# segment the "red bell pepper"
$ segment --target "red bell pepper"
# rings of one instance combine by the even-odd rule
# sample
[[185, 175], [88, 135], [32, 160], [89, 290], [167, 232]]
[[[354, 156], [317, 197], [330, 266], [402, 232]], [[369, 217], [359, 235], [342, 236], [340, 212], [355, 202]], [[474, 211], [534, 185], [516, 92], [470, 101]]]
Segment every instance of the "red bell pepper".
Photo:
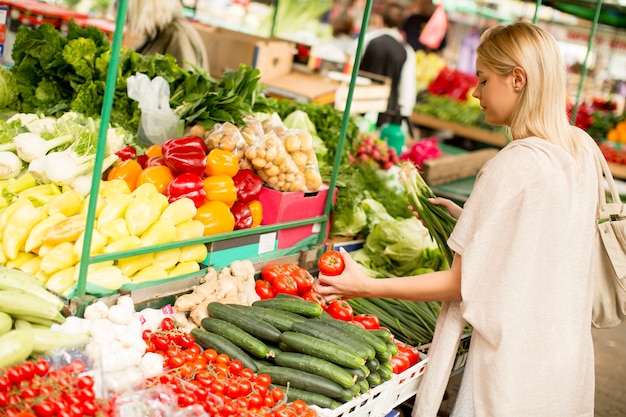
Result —
[[168, 201], [171, 203], [182, 198], [188, 198], [192, 200], [197, 208], [203, 205], [206, 201], [206, 193], [204, 189], [204, 184], [202, 178], [198, 175], [190, 173], [183, 173], [174, 178], [167, 186], [167, 191]]
[[247, 204], [240, 201], [236, 201], [230, 209], [235, 219], [235, 230], [251, 228], [253, 223], [253, 218], [250, 209]]
[[240, 169], [233, 177], [233, 181], [237, 190], [237, 200], [246, 203], [258, 199], [263, 186], [263, 180], [253, 171], [249, 169]]
[[126, 146], [116, 152], [116, 154], [120, 159], [122, 161], [130, 159], [134, 159], [137, 157], [137, 153], [136, 149], [132, 146]]
[[163, 156], [167, 165], [175, 174], [191, 173], [202, 177], [206, 168], [206, 146], [201, 138], [197, 137], [185, 137], [167, 140], [162, 147]]

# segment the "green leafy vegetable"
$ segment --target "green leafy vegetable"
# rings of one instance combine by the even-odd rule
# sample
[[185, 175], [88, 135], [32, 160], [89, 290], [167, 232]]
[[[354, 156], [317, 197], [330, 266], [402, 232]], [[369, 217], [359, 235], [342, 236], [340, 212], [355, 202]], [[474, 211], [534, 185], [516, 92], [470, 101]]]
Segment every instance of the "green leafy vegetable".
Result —
[[15, 84], [15, 80], [12, 74], [8, 68], [0, 65], [0, 109], [8, 108], [12, 108], [16, 104], [17, 100], [17, 92]]

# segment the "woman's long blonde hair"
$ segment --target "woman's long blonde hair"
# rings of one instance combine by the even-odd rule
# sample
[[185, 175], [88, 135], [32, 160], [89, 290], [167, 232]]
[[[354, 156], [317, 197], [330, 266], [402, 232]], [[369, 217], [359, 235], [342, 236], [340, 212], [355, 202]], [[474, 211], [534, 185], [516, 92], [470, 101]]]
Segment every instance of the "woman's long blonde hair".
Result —
[[184, 15], [184, 9], [180, 0], [129, 0], [127, 14], [127, 25], [128, 29], [132, 34], [152, 38], [161, 30], [170, 24], [176, 17]]
[[476, 54], [490, 69], [503, 76], [509, 76], [516, 66], [523, 68], [526, 74], [526, 82], [512, 115], [509, 126], [512, 140], [533, 136], [540, 137], [561, 147], [574, 157], [577, 157], [576, 134], [568, 119], [566, 107], [567, 92], [566, 85], [566, 67], [557, 43], [549, 32], [528, 22], [522, 21], [507, 25], [500, 25], [487, 29], [483, 34]]

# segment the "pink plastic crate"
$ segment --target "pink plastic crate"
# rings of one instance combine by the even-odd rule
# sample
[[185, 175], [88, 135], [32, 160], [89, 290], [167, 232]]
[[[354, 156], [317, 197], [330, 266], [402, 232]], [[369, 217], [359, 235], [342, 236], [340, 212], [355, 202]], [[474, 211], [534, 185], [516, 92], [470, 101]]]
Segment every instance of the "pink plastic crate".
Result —
[[[267, 225], [311, 218], [323, 215], [329, 188], [324, 184], [321, 189], [315, 192], [306, 192], [302, 191], [290, 192], [280, 192], [267, 187], [263, 188], [259, 197], [261, 203], [263, 208], [263, 216], [262, 225]], [[310, 236], [319, 232], [319, 224], [310, 224], [287, 229], [279, 230], [277, 234], [277, 249], [285, 249]], [[330, 221], [327, 225], [326, 236], [330, 225]], [[335, 194], [333, 201], [336, 196], [336, 189]]]

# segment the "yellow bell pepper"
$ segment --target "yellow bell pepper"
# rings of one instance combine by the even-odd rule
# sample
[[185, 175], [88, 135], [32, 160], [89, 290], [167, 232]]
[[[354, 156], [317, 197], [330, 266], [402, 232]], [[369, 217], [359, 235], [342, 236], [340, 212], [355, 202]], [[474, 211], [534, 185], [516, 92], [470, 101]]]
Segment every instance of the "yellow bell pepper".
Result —
[[5, 267], [12, 269], [22, 269], [22, 266], [29, 261], [38, 256], [30, 252], [20, 251], [15, 259], [7, 262]]
[[4, 208], [0, 214], [0, 235], [2, 234], [7, 224], [8, 219], [16, 212], [20, 210], [21, 208], [29, 205], [33, 206], [32, 202], [28, 199], [18, 199], [8, 206], [9, 207]]
[[18, 178], [14, 178], [10, 180], [6, 185], [6, 190], [11, 194], [17, 194], [30, 188], [34, 187], [38, 185], [36, 178], [30, 173], [26, 173]]
[[200, 263], [204, 262], [208, 254], [208, 250], [205, 244], [197, 244], [195, 245], [189, 246], [181, 248], [181, 252], [179, 258], [180, 262], [190, 261], [194, 261]]
[[[117, 266], [105, 266], [107, 267], [98, 268], [93, 270], [89, 269], [87, 275], [87, 282], [97, 286], [111, 290], [117, 290], [123, 286], [123, 285], [131, 282], [129, 278], [125, 276]], [[78, 265], [77, 270], [78, 272]]]
[[167, 270], [171, 269], [179, 263], [179, 261], [181, 250], [180, 248], [175, 248], [171, 249], [157, 252], [154, 253], [154, 263], [159, 266]]
[[193, 218], [197, 212], [197, 208], [192, 200], [188, 198], [181, 198], [171, 203], [165, 208], [161, 214], [161, 219], [167, 219], [171, 220], [173, 224], [177, 226], [182, 223], [189, 220], [193, 219]]
[[[94, 215], [97, 218], [99, 215], [104, 206], [104, 200], [102, 197], [98, 196], [96, 204], [96, 207]], [[87, 195], [84, 199], [80, 214], [84, 214], [86, 217], [89, 207], [91, 195]]]
[[117, 266], [122, 272], [126, 277], [130, 277], [136, 273], [140, 270], [152, 264], [153, 264], [153, 254], [151, 253], [146, 254], [138, 255], [120, 259], [117, 262]]
[[239, 170], [239, 158], [231, 152], [217, 148], [213, 148], [207, 155], [205, 173], [207, 176], [226, 175], [231, 178], [235, 176]]
[[27, 273], [31, 275], [35, 275], [40, 269], [40, 266], [42, 258], [41, 257], [37, 255], [32, 258], [23, 264], [22, 264], [20, 268], [22, 271]]
[[[160, 216], [160, 212], [158, 208], [154, 206], [149, 197], [143, 196], [136, 196], [128, 207], [125, 214], [125, 218], [129, 232], [132, 235], [139, 236], [147, 230]], [[138, 190], [142, 187], [136, 189]]]
[[[93, 229], [92, 233], [92, 237], [90, 247], [90, 255], [98, 254], [102, 254], [107, 243], [107, 238], [102, 235], [97, 229]], [[80, 259], [82, 255], [83, 246], [84, 238], [85, 233], [83, 231], [74, 244], [74, 255]]]
[[186, 261], [178, 263], [173, 269], [169, 270], [169, 277], [175, 277], [180, 276], [199, 271], [200, 270], [200, 266], [197, 262], [193, 261]]
[[63, 213], [57, 211], [56, 213], [50, 214], [33, 228], [29, 234], [24, 246], [24, 250], [27, 252], [33, 252], [41, 246], [43, 242], [43, 238], [45, 234], [49, 229], [67, 218]]
[[204, 233], [204, 225], [201, 221], [197, 220], [188, 220], [177, 225], [176, 227], [177, 231], [176, 236], [176, 240], [179, 241], [191, 239], [203, 237]]
[[149, 199], [154, 206], [158, 209], [159, 215], [160, 216], [164, 210], [164, 209], [168, 207], [169, 205], [168, 197], [165, 195], [161, 193], [157, 193], [150, 196], [149, 195]]
[[146, 232], [141, 235], [141, 243], [143, 247], [174, 242], [176, 238], [176, 226], [168, 219], [159, 219], [151, 225]]
[[204, 236], [230, 232], [234, 230], [235, 224], [234, 216], [231, 212], [227, 204], [221, 201], [210, 201], [199, 207], [196, 215], [194, 219], [201, 221], [204, 226]]
[[47, 280], [45, 286], [48, 290], [60, 295], [69, 295], [68, 292], [72, 289], [76, 282], [76, 266], [71, 266], [53, 273]]
[[60, 270], [76, 265], [78, 259], [74, 254], [74, 245], [69, 242], [62, 242], [57, 245], [42, 257], [40, 267], [40, 271], [45, 274], [50, 275]]
[[141, 239], [137, 236], [128, 236], [115, 241], [110, 243], [104, 247], [104, 253], [115, 253], [129, 250], [136, 249], [141, 247]]
[[254, 200], [249, 203], [248, 204], [252, 217], [253, 220], [252, 225], [253, 228], [258, 226], [261, 224], [263, 217], [263, 208], [261, 202], [258, 200]]
[[100, 197], [107, 198], [113, 196], [124, 194], [130, 194], [131, 190], [127, 182], [121, 179], [115, 179], [107, 181], [102, 181], [100, 185], [99, 191]]
[[36, 207], [27, 199], [28, 203], [23, 206], [11, 216], [8, 218], [2, 234], [2, 243], [4, 254], [8, 260], [15, 260], [20, 250], [24, 250], [24, 245], [31, 231], [42, 219], [42, 210]]
[[49, 215], [60, 213], [67, 217], [80, 213], [83, 207], [84, 197], [72, 189], [68, 189], [53, 198], [48, 205], [47, 210]]
[[50, 250], [56, 246], [56, 244], [48, 243], [43, 243], [39, 248], [35, 249], [35, 253], [36, 252], [38, 256], [42, 257], [46, 255]]
[[137, 284], [147, 282], [160, 280], [168, 278], [168, 274], [166, 270], [162, 267], [156, 264], [152, 264], [142, 269], [129, 278], [134, 283], [132, 284]]
[[123, 238], [130, 236], [125, 219], [123, 218], [116, 218], [103, 223], [99, 221], [97, 227], [98, 231], [110, 242], [115, 242]]
[[51, 183], [49, 184], [38, 185], [27, 189], [23, 191], [18, 194], [19, 198], [28, 198], [32, 201], [34, 205], [38, 207], [43, 205], [48, 204], [56, 197], [61, 194], [60, 188], [56, 185]]
[[128, 194], [121, 194], [109, 197], [104, 200], [105, 202], [103, 207], [98, 216], [97, 215], [98, 222], [102, 222], [105, 223], [111, 220], [119, 218], [124, 218], [126, 211], [130, 204], [134, 200], [132, 196]]
[[70, 242], [74, 243], [85, 229], [87, 217], [86, 214], [79, 214], [68, 217], [47, 229], [43, 237], [43, 244], [50, 244], [55, 245], [64, 242]]
[[152, 195], [156, 194], [160, 194], [157, 188], [154, 184], [150, 183], [144, 183], [131, 192], [131, 194], [135, 197], [149, 197]]
[[220, 201], [224, 203], [229, 207], [231, 207], [237, 199], [237, 191], [233, 179], [226, 175], [216, 175], [207, 177], [203, 181], [204, 185], [204, 189], [206, 193], [206, 199], [209, 201]]

